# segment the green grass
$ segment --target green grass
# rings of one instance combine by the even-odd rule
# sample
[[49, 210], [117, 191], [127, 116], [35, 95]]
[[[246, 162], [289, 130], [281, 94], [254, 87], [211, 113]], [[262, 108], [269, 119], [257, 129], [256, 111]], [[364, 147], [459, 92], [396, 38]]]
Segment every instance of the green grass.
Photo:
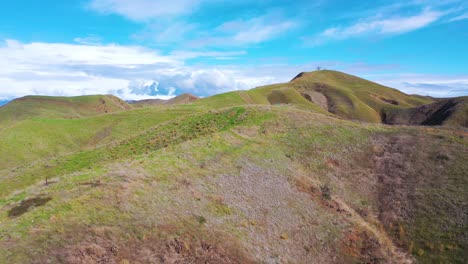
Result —
[[468, 169], [466, 161], [466, 155], [458, 152], [455, 160], [446, 173], [447, 177], [438, 177], [432, 185], [422, 187], [416, 191], [416, 211], [412, 221], [403, 222], [402, 226], [406, 233], [402, 239], [410, 249], [412, 254], [422, 263], [463, 263], [466, 259], [467, 245], [465, 240], [466, 232], [468, 225], [462, 221], [463, 208], [468, 200], [468, 195], [466, 191], [466, 186], [468, 186], [468, 179], [465, 174]]
[[209, 109], [215, 109], [243, 105], [264, 105], [287, 104], [293, 105], [298, 107], [304, 109], [325, 114], [328, 114], [323, 109], [303, 98], [297, 90], [290, 86], [285, 84], [286, 85], [273, 85], [261, 87], [246, 91], [235, 91], [221, 94], [197, 100], [194, 105]]
[[161, 126], [150, 129], [143, 133], [130, 139], [123, 141], [115, 146], [106, 146], [97, 149], [82, 151], [72, 155], [64, 156], [46, 163], [33, 166], [33, 168], [26, 168], [29, 173], [22, 174], [21, 176], [11, 176], [5, 179], [0, 187], [0, 197], [1, 197], [19, 188], [23, 188], [47, 177], [52, 178], [58, 175], [64, 175], [90, 167], [93, 167], [97, 163], [104, 161], [112, 161], [146, 153], [204, 135], [226, 130], [234, 126], [262, 120], [270, 115], [266, 113], [258, 112], [254, 109], [249, 109], [238, 107], [220, 112], [211, 112], [182, 118], [178, 121], [172, 121]]
[[[32, 161], [60, 156], [73, 152], [87, 150], [127, 138], [153, 126], [172, 119], [213, 109], [254, 104], [270, 105], [268, 97], [280, 96], [284, 99], [279, 103], [295, 105], [303, 109], [326, 113], [322, 109], [304, 99], [301, 95], [291, 88], [283, 88], [277, 89], [272, 86], [252, 90], [226, 93], [198, 100], [191, 104], [168, 106], [153, 106], [105, 114], [94, 112], [94, 107], [101, 104], [99, 100], [103, 98], [110, 101], [117, 100], [113, 97], [107, 96], [59, 97], [27, 97], [11, 104], [0, 110], [6, 119], [0, 123], [0, 156], [5, 158], [0, 160], [0, 170], [27, 164]], [[19, 117], [15, 117], [15, 113], [21, 113]]]
[[170, 107], [168, 108], [146, 108], [130, 110], [116, 113], [76, 119], [42, 118], [32, 118], [18, 122], [13, 126], [0, 129], [0, 156], [3, 157], [0, 161], [0, 170], [30, 163], [35, 160], [46, 159], [62, 155], [81, 150], [87, 150], [117, 141], [125, 139], [158, 124], [183, 116], [192, 114], [199, 111], [193, 107]]

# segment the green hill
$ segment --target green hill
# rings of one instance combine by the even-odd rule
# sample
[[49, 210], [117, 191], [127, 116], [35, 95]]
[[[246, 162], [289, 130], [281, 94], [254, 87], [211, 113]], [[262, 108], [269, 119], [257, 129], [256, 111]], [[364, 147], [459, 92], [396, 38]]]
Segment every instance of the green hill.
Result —
[[401, 109], [413, 107], [434, 102], [429, 98], [425, 98], [418, 96], [413, 96], [405, 94], [395, 89], [383, 86], [354, 76], [339, 72], [324, 70], [307, 73], [301, 73], [291, 81], [291, 85], [301, 92], [305, 94], [309, 92], [316, 92], [324, 95], [328, 101], [327, 107], [330, 112], [345, 118], [370, 122], [381, 122], [381, 117], [383, 114]]
[[65, 97], [35, 96], [28, 96], [16, 99], [0, 108], [0, 124], [9, 122], [13, 122], [35, 117], [62, 118], [77, 118], [115, 112], [130, 109], [131, 107], [121, 99], [111, 95], [93, 95], [91, 96]]
[[[76, 103], [84, 98], [49, 98], [41, 104], [17, 101], [6, 107], [8, 122], [0, 122], [0, 263], [412, 263], [464, 263], [468, 249], [466, 207], [468, 200], [467, 133], [457, 125], [466, 120], [466, 100], [462, 98], [442, 100], [428, 105], [433, 99], [410, 95], [342, 73], [322, 71], [302, 75], [291, 82], [226, 93], [179, 104], [146, 104], [134, 109], [117, 99], [113, 111], [95, 108], [97, 95], [89, 104]], [[416, 120], [414, 124], [425, 123], [405, 111], [424, 112], [429, 119], [446, 121], [428, 124], [445, 126], [390, 126], [380, 124], [384, 112], [386, 120]], [[372, 122], [356, 122], [347, 119], [367, 120]]]
[[185, 104], [190, 103], [194, 101], [199, 99], [200, 98], [192, 94], [184, 93], [168, 100], [156, 99], [149, 99], [131, 102], [131, 106], [141, 107], [157, 105], [170, 105]]

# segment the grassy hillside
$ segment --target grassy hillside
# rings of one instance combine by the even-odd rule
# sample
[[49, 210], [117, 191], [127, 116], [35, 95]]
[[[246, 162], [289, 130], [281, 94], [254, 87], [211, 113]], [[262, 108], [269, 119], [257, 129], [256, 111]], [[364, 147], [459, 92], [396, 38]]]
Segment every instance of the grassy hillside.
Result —
[[194, 104], [206, 109], [227, 107], [231, 106], [248, 105], [293, 105], [302, 109], [325, 114], [329, 113], [317, 105], [307, 100], [295, 89], [286, 84], [276, 84], [278, 85], [273, 85], [261, 87], [246, 91], [235, 91], [221, 94], [197, 100]]
[[78, 118], [86, 116], [90, 116], [130, 109], [130, 106], [122, 100], [112, 95], [94, 95], [90, 96], [66, 97], [32, 96], [28, 96], [16, 99], [4, 106], [0, 108], [0, 125], [11, 122], [18, 121], [34, 117], [46, 117], [51, 118], [55, 117], [60, 118]]
[[[205, 260], [239, 263], [272, 261], [314, 263], [335, 259], [337, 263], [401, 260], [411, 260], [410, 252], [419, 260], [456, 262], [462, 259], [467, 246], [462, 231], [467, 224], [460, 211], [459, 205], [468, 202], [463, 188], [467, 186], [464, 164], [467, 142], [451, 131], [396, 128], [356, 124], [288, 106], [251, 106], [204, 112], [163, 123], [121, 142], [41, 162], [3, 173], [0, 191], [0, 231], [1, 237], [0, 262], [23, 263], [31, 260], [79, 263], [97, 263], [106, 259], [121, 261], [137, 260], [144, 263], [160, 259], [168, 261], [196, 261]], [[436, 211], [440, 221], [428, 221]], [[392, 167], [400, 162], [403, 169], [392, 171]], [[416, 139], [432, 142], [431, 147], [421, 142], [417, 143]], [[404, 207], [394, 207], [395, 198]], [[406, 168], [408, 160], [414, 165]], [[403, 153], [394, 153], [403, 147]]]
[[12, 125], [0, 126], [0, 158], [0, 170], [27, 164], [30, 162], [41, 159], [47, 159], [54, 156], [58, 156], [77, 151], [91, 149], [120, 140], [127, 138], [160, 123], [185, 115], [200, 111], [195, 107], [185, 107], [173, 108], [170, 107], [166, 108], [150, 108], [134, 109], [96, 116], [70, 119], [66, 118], [36, 117], [18, 121]]
[[[387, 126], [376, 123], [353, 122], [345, 118], [364, 120], [385, 109], [400, 111], [421, 105], [433, 99], [407, 95], [339, 73], [324, 71], [304, 75], [290, 83], [266, 86], [247, 91], [235, 91], [176, 105], [153, 105], [105, 112], [77, 110], [76, 104], [63, 112], [53, 104], [64, 99], [49, 98], [53, 105], [41, 104], [40, 115], [26, 114], [0, 126], [0, 258], [0, 263], [414, 263], [464, 263], [468, 246], [466, 238], [468, 196], [467, 133], [456, 127], [417, 127]], [[457, 123], [467, 116], [458, 108], [451, 117]], [[371, 92], [385, 99], [399, 101], [398, 105], [365, 96]], [[328, 113], [331, 101], [334, 109], [344, 109], [336, 115]], [[63, 113], [77, 113], [72, 119]], [[76, 102], [77, 98], [65, 99]]]
[[387, 87], [350, 75], [340, 72], [324, 70], [314, 72], [302, 73], [291, 81], [291, 85], [301, 92], [315, 91], [324, 94], [328, 100], [328, 107], [329, 111], [345, 118], [371, 122], [381, 122], [381, 117], [382, 113], [391, 112], [400, 109], [413, 107], [433, 102], [430, 98], [426, 98], [418, 96], [407, 95], [395, 89]]
[[417, 107], [405, 109], [400, 109], [386, 114], [384, 122], [389, 124], [410, 125], [430, 125], [460, 127], [468, 127], [468, 97], [457, 97], [459, 98], [440, 99], [433, 103], [424, 105]]
[[0, 156], [5, 158], [0, 160], [0, 170], [18, 166], [40, 159], [45, 159], [66, 154], [72, 152], [94, 148], [101, 145], [124, 139], [162, 122], [181, 116], [214, 109], [252, 104], [268, 105], [273, 104], [292, 104], [304, 109], [326, 113], [324, 110], [303, 98], [295, 89], [272, 86], [248, 91], [231, 92], [197, 100], [192, 96], [185, 94], [172, 99], [161, 105], [143, 103], [134, 109], [118, 98], [110, 96], [54, 97], [40, 97], [34, 96], [17, 99], [0, 110], [3, 122], [0, 122]]

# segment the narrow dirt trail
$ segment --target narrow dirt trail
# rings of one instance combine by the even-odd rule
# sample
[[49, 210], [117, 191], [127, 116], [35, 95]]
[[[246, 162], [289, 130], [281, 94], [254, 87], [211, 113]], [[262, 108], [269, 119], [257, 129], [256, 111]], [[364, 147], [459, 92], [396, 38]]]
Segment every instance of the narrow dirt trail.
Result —
[[358, 213], [341, 200], [333, 196], [332, 201], [335, 202], [339, 209], [337, 211], [343, 214], [348, 214], [349, 219], [356, 224], [365, 230], [370, 232], [379, 242], [390, 254], [395, 259], [393, 259], [395, 263], [409, 264], [414, 262], [412, 258], [406, 253], [397, 248], [391, 239], [384, 230], [381, 230], [361, 217]]
[[370, 235], [371, 238], [376, 239], [377, 248], [370, 248], [369, 255], [378, 254], [378, 252], [374, 249], [380, 249], [386, 256], [386, 263], [396, 263], [409, 264], [414, 263], [414, 259], [404, 251], [397, 247], [385, 230], [382, 229], [365, 219], [357, 212], [341, 199], [333, 195], [327, 199], [323, 197], [323, 193], [320, 188], [317, 182], [309, 182], [312, 183], [308, 186], [297, 185], [298, 189], [303, 192], [306, 192], [315, 203], [329, 211], [342, 217], [348, 222], [357, 227], [356, 230], [361, 230]]

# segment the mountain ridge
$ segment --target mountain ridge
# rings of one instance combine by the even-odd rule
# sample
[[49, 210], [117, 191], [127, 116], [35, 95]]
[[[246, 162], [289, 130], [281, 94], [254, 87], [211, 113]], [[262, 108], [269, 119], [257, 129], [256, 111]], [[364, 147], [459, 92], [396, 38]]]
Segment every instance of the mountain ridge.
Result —
[[[312, 72], [301, 72], [289, 82], [258, 87], [251, 90], [230, 92], [201, 99], [202, 104], [218, 103], [218, 98], [225, 97], [224, 105], [261, 104], [296, 104], [314, 111], [320, 111], [319, 108], [346, 119], [378, 123], [383, 123], [397, 125], [447, 125], [467, 127], [466, 112], [466, 101], [464, 97], [450, 98], [436, 98], [425, 96], [406, 94], [396, 89], [388, 87], [351, 75], [336, 71], [323, 70]], [[69, 118], [84, 116], [129, 109], [133, 107], [148, 107], [156, 105], [172, 105], [196, 103], [200, 98], [194, 95], [185, 93], [168, 100], [154, 99], [135, 101], [130, 101], [129, 105], [121, 99], [111, 95], [103, 95], [75, 97], [50, 97], [30, 96], [16, 99], [4, 106], [0, 113], [8, 117], [5, 110], [17, 102], [35, 100], [39, 101], [50, 100], [65, 103], [73, 100], [77, 101], [99, 97], [106, 98], [111, 102], [111, 106], [103, 110], [97, 104], [94, 111], [85, 111], [75, 110], [69, 113]], [[437, 102], [455, 100], [458, 107], [453, 109], [444, 116], [432, 117], [440, 121], [433, 123], [413, 118], [410, 122], [409, 116], [425, 116], [427, 109], [437, 108]], [[451, 120], [452, 113], [458, 117]], [[299, 98], [296, 90], [303, 98]], [[60, 117], [68, 117], [63, 113]], [[308, 104], [304, 99], [312, 103]]]

